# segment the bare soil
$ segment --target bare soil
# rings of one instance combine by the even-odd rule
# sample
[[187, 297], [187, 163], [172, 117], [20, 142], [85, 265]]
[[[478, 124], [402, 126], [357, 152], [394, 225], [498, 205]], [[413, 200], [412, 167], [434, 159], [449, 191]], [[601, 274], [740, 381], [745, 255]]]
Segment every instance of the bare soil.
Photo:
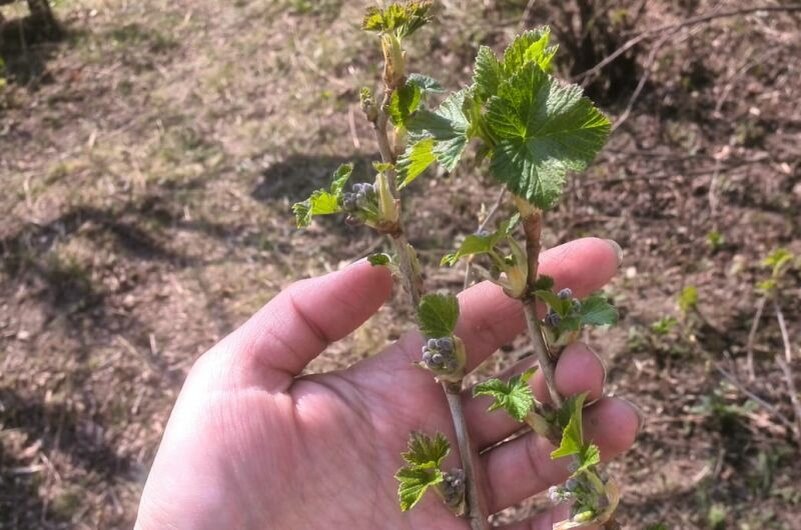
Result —
[[[21, 3], [0, 7], [0, 51], [7, 85], [0, 89], [0, 440], [0, 529], [131, 528], [143, 482], [182, 379], [195, 358], [293, 280], [331, 270], [382, 247], [370, 232], [327, 219], [297, 232], [288, 206], [325, 182], [339, 163], [353, 160], [364, 179], [378, 149], [358, 108], [358, 87], [376, 82], [380, 72], [377, 43], [357, 29], [362, 2], [287, 0], [189, 1], [62, 0], [54, 5], [60, 31], [42, 31]], [[723, 17], [648, 38], [606, 68], [587, 88], [613, 119], [622, 116], [644, 72], [649, 72], [640, 95], [592, 169], [574, 179], [564, 205], [548, 219], [548, 246], [587, 234], [616, 239], [626, 251], [621, 273], [608, 290], [623, 314], [621, 326], [590, 338], [608, 364], [608, 390], [637, 402], [649, 419], [633, 451], [612, 465], [614, 474], [625, 479], [620, 518], [626, 529], [662, 522], [669, 528], [801, 529], [799, 444], [784, 419], [795, 421], [785, 384], [773, 357], [783, 346], [773, 311], [766, 312], [755, 339], [756, 380], [747, 378], [745, 346], [759, 296], [754, 285], [767, 274], [759, 260], [779, 245], [801, 254], [801, 14], [772, 12]], [[454, 89], [468, 82], [470, 65], [480, 43], [500, 50], [521, 27], [550, 23], [556, 27], [564, 78], [584, 71], [638, 32], [701, 14], [753, 6], [750, 2], [693, 0], [606, 3], [591, 42], [569, 40], [581, 31], [576, 3], [499, 0], [442, 0], [438, 23], [422, 31], [409, 50], [411, 65]], [[430, 267], [427, 279], [433, 287], [461, 288], [462, 271], [432, 268], [459, 235], [474, 231], [480, 206], [494, 202], [482, 169], [464, 169], [415, 182], [408, 202], [410, 238]], [[375, 351], [407, 328], [408, 315], [397, 299], [341, 344], [333, 346], [311, 366], [319, 371], [346, 365]], [[793, 270], [780, 294], [789, 329], [796, 385], [801, 367], [801, 278]], [[526, 354], [523, 342], [504, 347], [483, 369], [486, 373]], [[698, 309], [683, 315], [676, 306], [678, 293], [690, 285], [699, 289]], [[662, 334], [652, 326], [668, 316], [678, 323]], [[543, 504], [535, 501], [503, 516], [519, 517]], [[728, 382], [717, 368], [738, 375], [740, 388]], [[747, 398], [744, 388], [774, 408]]]

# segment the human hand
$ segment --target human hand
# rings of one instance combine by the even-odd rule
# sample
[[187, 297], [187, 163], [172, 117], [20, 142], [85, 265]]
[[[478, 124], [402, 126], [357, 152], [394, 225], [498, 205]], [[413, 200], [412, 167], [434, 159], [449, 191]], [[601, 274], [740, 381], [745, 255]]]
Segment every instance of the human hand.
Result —
[[[393, 285], [388, 270], [361, 262], [327, 275], [297, 282], [279, 294], [247, 322], [199, 358], [191, 370], [173, 410], [141, 499], [136, 530], [195, 529], [313, 530], [318, 529], [412, 529], [468, 530], [468, 521], [456, 518], [435, 496], [427, 496], [411, 513], [399, 511], [394, 474], [400, 466], [410, 431], [441, 432], [455, 441], [451, 417], [441, 388], [428, 373], [412, 364], [419, 360], [422, 338], [412, 331], [379, 354], [344, 370], [315, 375], [297, 376], [329, 344], [343, 338], [375, 313], [389, 296]], [[484, 494], [492, 514], [561, 482], [568, 476], [567, 462], [550, 460], [552, 445], [532, 432], [482, 453], [478, 458]], [[604, 460], [615, 456], [632, 445], [638, 429], [638, 412], [625, 401], [601, 396], [605, 372], [599, 358], [581, 343], [565, 349], [555, 370], [558, 389], [564, 396], [588, 392], [588, 400], [598, 400], [585, 410], [585, 433], [600, 447]], [[497, 286], [484, 282], [460, 294], [461, 317], [456, 333], [466, 343], [469, 371], [526, 328], [520, 303], [505, 296]], [[555, 278], [557, 288], [569, 287], [580, 297], [598, 289], [610, 279], [619, 265], [616, 251], [605, 241], [589, 237], [543, 252], [540, 271]], [[493, 446], [520, 428], [502, 411], [487, 413], [487, 399], [465, 399], [465, 413], [473, 441], [479, 451]], [[565, 509], [558, 508], [504, 529], [508, 530], [545, 530], [564, 517]], [[544, 382], [538, 373], [531, 382], [538, 400], [549, 401]], [[459, 467], [456, 442], [445, 468]], [[530, 357], [510, 369], [517, 374], [533, 364]]]

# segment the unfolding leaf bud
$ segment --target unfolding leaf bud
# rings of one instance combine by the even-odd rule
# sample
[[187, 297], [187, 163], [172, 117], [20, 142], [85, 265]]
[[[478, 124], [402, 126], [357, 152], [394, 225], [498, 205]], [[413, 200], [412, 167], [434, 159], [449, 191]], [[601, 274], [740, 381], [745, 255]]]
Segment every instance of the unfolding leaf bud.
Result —
[[372, 91], [368, 87], [363, 87], [360, 92], [360, 106], [369, 122], [375, 122], [378, 115], [378, 109], [375, 102]]
[[557, 296], [561, 299], [568, 299], [572, 298], [573, 294], [571, 289], [569, 288], [565, 288], [560, 290], [557, 294]]

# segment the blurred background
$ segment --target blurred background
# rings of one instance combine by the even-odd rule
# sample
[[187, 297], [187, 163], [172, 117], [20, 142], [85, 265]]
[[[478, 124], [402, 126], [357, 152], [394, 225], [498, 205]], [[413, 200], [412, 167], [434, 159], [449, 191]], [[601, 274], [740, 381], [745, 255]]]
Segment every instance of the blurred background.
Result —
[[[380, 52], [375, 38], [357, 29], [367, 1], [319, 0], [150, 1], [108, 0], [1, 0], [0, 50], [0, 529], [131, 528], [143, 482], [177, 391], [194, 359], [293, 280], [332, 270], [383, 246], [369, 231], [324, 218], [306, 231], [296, 231], [289, 206], [326, 182], [339, 163], [353, 160], [362, 179], [378, 153], [371, 130], [358, 108], [358, 89], [380, 78]], [[451, 90], [468, 83], [472, 61], [481, 43], [500, 51], [520, 29], [550, 23], [559, 46], [558, 76], [580, 83], [616, 124], [611, 140], [588, 172], [573, 179], [565, 201], [547, 221], [547, 246], [585, 235], [615, 238], [625, 249], [624, 265], [608, 291], [622, 312], [621, 326], [589, 337], [608, 365], [608, 390], [637, 402], [649, 418], [635, 448], [611, 468], [625, 483], [620, 518], [627, 529], [662, 523], [668, 528], [801, 529], [799, 423], [789, 387], [801, 385], [801, 292], [797, 260], [801, 252], [801, 7], [786, 2], [762, 0], [771, 10], [755, 12], [756, 2], [696, 0], [482, 0], [439, 0], [436, 22], [417, 33], [409, 44], [410, 68], [435, 77]], [[495, 201], [484, 170], [469, 163], [456, 172], [420, 178], [408, 191], [409, 235], [427, 265], [429, 286], [460, 289], [463, 271], [433, 267], [459, 236], [476, 230], [478, 212]], [[372, 353], [410, 326], [408, 313], [396, 299], [360, 329], [314, 362], [313, 371], [345, 366]], [[506, 346], [482, 369], [487, 373], [526, 354], [524, 342]], [[534, 501], [507, 515], [513, 518], [541, 505]]]

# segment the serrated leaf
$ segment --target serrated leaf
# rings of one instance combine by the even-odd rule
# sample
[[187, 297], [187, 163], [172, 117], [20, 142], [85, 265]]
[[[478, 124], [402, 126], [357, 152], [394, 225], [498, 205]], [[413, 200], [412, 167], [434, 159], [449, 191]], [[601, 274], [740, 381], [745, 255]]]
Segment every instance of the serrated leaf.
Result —
[[326, 215], [341, 212], [339, 200], [345, 185], [352, 174], [353, 168], [353, 164], [343, 164], [337, 169], [333, 175], [329, 190], [320, 189], [313, 192], [307, 200], [296, 203], [292, 206], [292, 210], [296, 218], [296, 223], [299, 228], [307, 227], [311, 222], [313, 216], [318, 215]]
[[554, 279], [547, 275], [539, 274], [533, 286], [535, 290], [540, 290], [551, 291], [555, 283]]
[[488, 410], [491, 411], [503, 409], [518, 422], [524, 422], [534, 404], [534, 396], [528, 382], [537, 369], [530, 369], [520, 375], [512, 377], [507, 383], [497, 379], [491, 379], [477, 385], [473, 392], [473, 396], [488, 396], [493, 397], [494, 401]]
[[452, 94], [445, 99], [436, 111], [432, 112], [425, 109], [418, 110], [407, 122], [407, 129], [419, 137], [431, 137], [436, 140], [433, 150], [438, 162], [444, 166], [449, 172], [455, 169], [468, 142], [468, 136], [469, 122], [463, 111], [466, 90], [461, 90]]
[[582, 301], [579, 311], [580, 317], [580, 322], [582, 326], [603, 326], [615, 324], [618, 320], [618, 311], [613, 305], [609, 303], [603, 295], [599, 293], [595, 293]]
[[424, 93], [442, 93], [444, 90], [440, 83], [431, 77], [420, 73], [412, 73], [407, 76], [407, 83], [416, 86]]
[[437, 159], [434, 153], [435, 139], [428, 137], [411, 144], [398, 159], [397, 166], [398, 173], [401, 179], [399, 186], [402, 189], [409, 185], [433, 163]]
[[369, 31], [385, 33], [392, 32], [401, 38], [410, 35], [430, 20], [429, 13], [432, 3], [427, 0], [391, 4], [382, 10], [373, 6], [366, 10], [362, 23], [362, 29]]
[[525, 32], [515, 38], [505, 51], [500, 65], [502, 69], [504, 77], [509, 77], [520, 71], [525, 66], [532, 63], [537, 65], [542, 71], [547, 72], [557, 50], [557, 46], [549, 46], [550, 36], [550, 28], [546, 26]]
[[562, 432], [562, 438], [559, 446], [551, 454], [552, 459], [575, 456], [578, 464], [576, 472], [600, 463], [600, 451], [596, 445], [585, 442], [583, 435], [582, 412], [587, 393], [568, 398], [563, 404], [562, 409], [558, 412], [560, 423], [564, 425]]
[[398, 492], [400, 504], [403, 511], [409, 510], [420, 500], [427, 489], [443, 481], [443, 474], [439, 468], [451, 449], [447, 439], [439, 432], [432, 438], [420, 432], [413, 432], [408, 443], [408, 450], [401, 455], [408, 465], [401, 468], [395, 475], [396, 479], [400, 482]]
[[432, 438], [420, 432], [413, 432], [410, 436], [408, 444], [408, 451], [402, 454], [403, 459], [410, 465], [415, 467], [432, 468], [439, 468], [450, 451], [450, 445], [447, 439], [442, 433], [438, 433]]
[[443, 473], [438, 469], [430, 469], [403, 467], [396, 473], [395, 478], [399, 481], [398, 492], [400, 507], [402, 511], [407, 511], [414, 507], [422, 498], [426, 491], [431, 487], [443, 482], [444, 478]]
[[367, 259], [370, 264], [374, 266], [388, 266], [391, 262], [391, 258], [388, 254], [384, 253], [376, 253], [368, 256]]
[[332, 176], [332, 181], [329, 189], [331, 194], [336, 195], [340, 195], [351, 175], [354, 167], [352, 163], [347, 163], [339, 166]]
[[476, 94], [481, 101], [485, 101], [497, 92], [498, 87], [504, 75], [501, 65], [493, 51], [488, 46], [481, 46], [478, 52], [475, 60], [473, 76], [473, 83]]
[[494, 233], [486, 234], [471, 234], [466, 237], [456, 251], [443, 257], [440, 264], [452, 266], [456, 264], [461, 258], [473, 255], [489, 253], [508, 236], [512, 228], [516, 225], [520, 217], [516, 215], [511, 218], [502, 222]]
[[420, 330], [424, 336], [431, 338], [447, 337], [452, 335], [459, 317], [459, 307], [458, 300], [455, 296], [448, 294], [427, 294], [421, 300], [417, 313]]
[[387, 111], [393, 124], [397, 126], [405, 126], [408, 119], [417, 109], [421, 100], [421, 89], [416, 85], [406, 82], [405, 84], [395, 89], [392, 93]]
[[492, 155], [490, 168], [495, 178], [506, 184], [511, 191], [541, 209], [551, 208], [561, 196], [567, 171], [580, 171], [586, 168], [603, 145], [610, 131], [610, 122], [582, 94], [581, 88], [575, 85], [563, 86], [548, 76], [536, 64], [530, 63], [500, 86], [497, 95], [489, 99], [487, 106], [487, 125], [498, 140]]
[[366, 9], [364, 17], [362, 21], [362, 29], [368, 31], [383, 31], [384, 27], [384, 19], [382, 11], [378, 7], [371, 6]]
[[599, 448], [594, 444], [590, 444], [585, 447], [579, 463], [579, 470], [585, 469], [591, 466], [597, 465], [601, 463], [601, 456]]
[[561, 424], [567, 418], [567, 422], [562, 429], [562, 437], [560, 445], [551, 454], [551, 458], [555, 459], [569, 456], [578, 455], [582, 452], [584, 446], [582, 416], [582, 408], [586, 397], [586, 393], [566, 399], [559, 413]]

